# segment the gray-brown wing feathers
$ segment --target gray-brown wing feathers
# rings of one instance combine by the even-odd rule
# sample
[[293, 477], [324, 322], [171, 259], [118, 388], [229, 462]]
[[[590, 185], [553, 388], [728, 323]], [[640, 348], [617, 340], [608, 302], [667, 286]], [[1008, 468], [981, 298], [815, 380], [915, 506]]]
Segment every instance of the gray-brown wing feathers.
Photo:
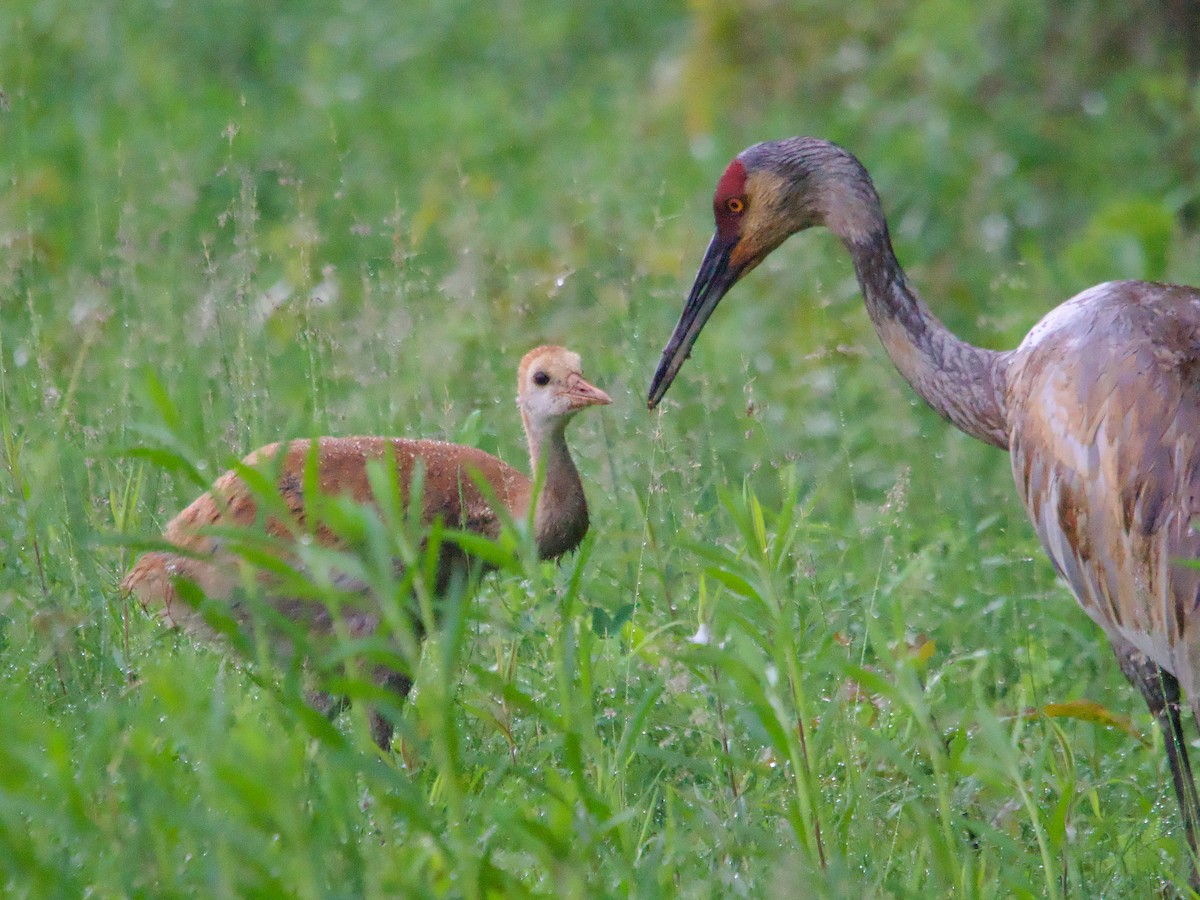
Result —
[[1133, 645], [1190, 686], [1200, 583], [1200, 572], [1179, 562], [1200, 558], [1200, 535], [1191, 520], [1200, 513], [1200, 294], [1188, 288], [1138, 283], [1101, 285], [1067, 302], [1036, 327], [1015, 354], [1009, 381], [1012, 462], [1015, 480], [1044, 547], [1086, 611], [1112, 636]]

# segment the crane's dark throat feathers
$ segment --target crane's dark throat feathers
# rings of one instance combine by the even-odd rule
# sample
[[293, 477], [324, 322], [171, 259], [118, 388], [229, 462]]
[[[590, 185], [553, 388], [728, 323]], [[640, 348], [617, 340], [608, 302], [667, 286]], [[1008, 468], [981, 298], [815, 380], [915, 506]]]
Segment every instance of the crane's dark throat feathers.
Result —
[[553, 558], [575, 549], [582, 540], [588, 528], [589, 517], [586, 499], [581, 479], [565, 440], [565, 429], [560, 429], [545, 442], [532, 471], [532, 480], [542, 480], [534, 511], [534, 527], [540, 556], [545, 559]]

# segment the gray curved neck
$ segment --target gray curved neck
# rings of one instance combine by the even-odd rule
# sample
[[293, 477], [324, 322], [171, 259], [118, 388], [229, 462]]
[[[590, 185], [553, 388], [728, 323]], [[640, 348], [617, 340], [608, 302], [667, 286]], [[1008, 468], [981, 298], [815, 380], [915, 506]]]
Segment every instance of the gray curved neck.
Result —
[[919, 395], [946, 420], [969, 435], [997, 447], [1008, 449], [1009, 437], [1005, 404], [1005, 379], [1009, 353], [980, 348], [963, 341], [950, 332], [907, 285], [905, 275], [896, 259], [886, 226], [842, 238], [851, 256], [870, 317], [884, 346], [899, 371]]
[[588, 526], [588, 509], [581, 479], [569, 451], [565, 437], [565, 422], [543, 436], [531, 437], [530, 444], [532, 481], [542, 480], [534, 512], [534, 533], [540, 556], [544, 559], [555, 558], [575, 548], [583, 538]]

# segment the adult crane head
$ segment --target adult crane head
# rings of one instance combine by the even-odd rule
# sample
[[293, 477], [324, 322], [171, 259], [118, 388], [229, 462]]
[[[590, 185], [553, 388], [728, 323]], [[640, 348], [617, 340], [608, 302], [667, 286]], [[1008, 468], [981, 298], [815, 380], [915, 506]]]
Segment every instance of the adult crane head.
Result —
[[649, 392], [648, 405], [652, 410], [661, 400], [683, 364], [712, 312], [730, 288], [794, 233], [818, 225], [826, 225], [845, 241], [870, 237], [876, 222], [882, 221], [878, 199], [866, 173], [856, 158], [835, 144], [815, 138], [799, 137], [756, 144], [743, 151], [729, 164], [719, 181], [712, 201], [716, 228], [675, 329], [663, 352]]

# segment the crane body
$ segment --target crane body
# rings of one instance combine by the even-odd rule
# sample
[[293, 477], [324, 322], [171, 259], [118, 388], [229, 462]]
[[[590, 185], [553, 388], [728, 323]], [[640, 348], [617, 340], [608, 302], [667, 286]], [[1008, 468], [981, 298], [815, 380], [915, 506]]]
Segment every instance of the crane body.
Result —
[[713, 202], [716, 230], [650, 387], [649, 407], [660, 402], [716, 306], [729, 289], [793, 233], [823, 224], [840, 238], [851, 258], [871, 321], [894, 365], [919, 395], [946, 420], [973, 437], [1010, 452], [1015, 483], [1042, 546], [1086, 613], [1106, 632], [1125, 676], [1138, 688], [1161, 728], [1192, 859], [1191, 880], [1195, 887], [1200, 808], [1180, 719], [1181, 687], [1200, 723], [1200, 570], [1193, 566], [1200, 557], [1200, 289], [1131, 280], [1091, 287], [1049, 312], [1014, 351], [997, 351], [973, 346], [951, 333], [914, 292], [894, 254], [881, 204], [867, 171], [850, 152], [825, 140], [801, 137], [751, 146], [731, 163], [719, 181]]
[[[380, 437], [327, 437], [268, 445], [250, 454], [243, 462], [275, 473], [276, 487], [292, 521], [272, 517], [262, 524], [268, 534], [285, 542], [302, 536], [309, 507], [304, 494], [306, 466], [315, 455], [318, 491], [324, 495], [345, 496], [362, 503], [375, 503], [367, 467], [373, 461], [395, 464], [401, 496], [407, 503], [416, 470], [422, 471], [420, 520], [497, 539], [505, 518], [521, 523], [532, 512], [533, 538], [542, 559], [554, 559], [578, 546], [590, 525], [584, 488], [565, 441], [565, 427], [575, 414], [586, 407], [611, 403], [609, 396], [583, 379], [579, 355], [559, 347], [545, 346], [528, 352], [518, 367], [518, 403], [527, 435], [533, 480], [482, 450], [441, 441]], [[168, 624], [202, 637], [212, 637], [201, 615], [181, 599], [176, 583], [186, 578], [210, 600], [230, 602], [234, 616], [247, 614], [234, 600], [239, 583], [237, 557], [226, 547], [221, 529], [254, 527], [260, 513], [258, 499], [236, 471], [223, 474], [211, 488], [170, 521], [163, 537], [178, 550], [149, 552], [138, 559], [121, 586]], [[269, 577], [262, 579], [264, 595], [275, 610], [316, 634], [332, 634], [334, 621], [323, 605], [277, 592]], [[367, 597], [364, 586], [354, 584], [365, 596], [342, 611], [353, 638], [373, 634], [383, 619], [375, 598]], [[454, 542], [440, 545], [434, 580], [434, 591], [445, 592], [456, 576], [472, 560]], [[408, 675], [379, 665], [374, 672], [375, 681], [403, 696], [412, 687]], [[388, 746], [393, 728], [373, 710], [370, 715], [373, 738], [382, 746]], [[323, 545], [340, 546], [339, 537], [317, 521], [314, 538]], [[323, 707], [327, 698], [313, 697]]]

